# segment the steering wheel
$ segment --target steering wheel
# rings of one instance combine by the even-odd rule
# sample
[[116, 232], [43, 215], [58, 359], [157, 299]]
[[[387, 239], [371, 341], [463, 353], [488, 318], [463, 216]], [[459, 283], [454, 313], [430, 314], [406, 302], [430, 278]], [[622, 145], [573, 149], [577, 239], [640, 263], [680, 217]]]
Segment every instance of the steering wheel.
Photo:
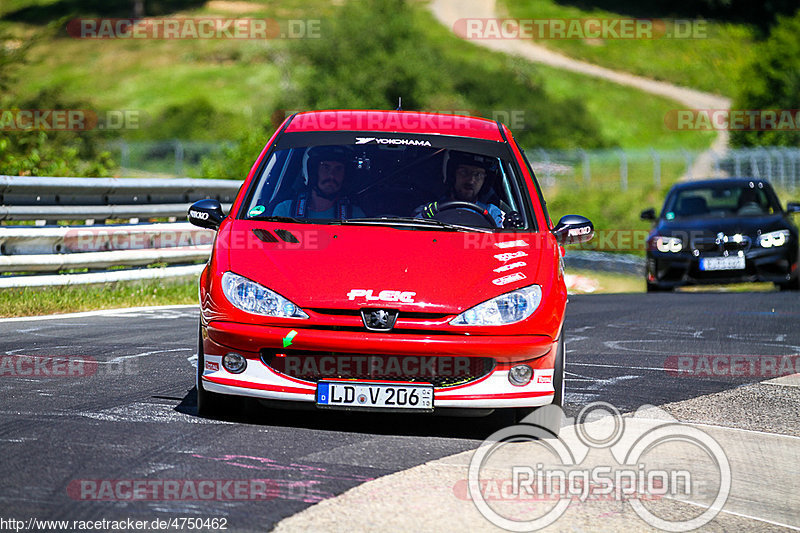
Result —
[[489, 214], [488, 209], [482, 207], [474, 203], [465, 201], [450, 201], [441, 203], [435, 203], [426, 207], [426, 211], [429, 213], [431, 218], [448, 222], [470, 225], [475, 225], [484, 227], [484, 224], [480, 224], [476, 222], [470, 222], [477, 219], [474, 215], [468, 216], [466, 221], [455, 220], [462, 217], [458, 217], [444, 216], [440, 218], [438, 215], [451, 211], [458, 210], [468, 210], [472, 213], [479, 215], [483, 222], [488, 223], [487, 227], [496, 228], [498, 226], [494, 218]]

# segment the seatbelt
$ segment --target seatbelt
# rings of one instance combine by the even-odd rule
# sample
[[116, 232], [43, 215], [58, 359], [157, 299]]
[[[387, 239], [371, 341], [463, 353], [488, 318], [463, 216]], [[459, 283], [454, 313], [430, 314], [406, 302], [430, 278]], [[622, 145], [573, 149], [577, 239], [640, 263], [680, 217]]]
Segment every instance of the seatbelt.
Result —
[[[291, 211], [295, 218], [306, 218], [307, 214], [308, 197], [308, 193], [303, 192], [294, 200]], [[339, 198], [335, 203], [335, 208], [334, 212], [338, 214], [339, 219], [347, 219], [352, 218], [352, 207], [347, 198]]]

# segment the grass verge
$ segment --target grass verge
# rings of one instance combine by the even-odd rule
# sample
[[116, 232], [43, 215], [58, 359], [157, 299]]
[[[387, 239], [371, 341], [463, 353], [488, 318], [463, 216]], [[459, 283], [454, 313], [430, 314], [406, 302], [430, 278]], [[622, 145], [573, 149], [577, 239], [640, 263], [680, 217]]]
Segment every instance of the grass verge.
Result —
[[170, 280], [149, 280], [88, 285], [55, 287], [0, 289], [0, 317], [33, 316], [94, 310], [144, 306], [197, 304], [197, 280], [193, 277]]
[[568, 290], [570, 294], [599, 294], [622, 293], [640, 293], [645, 291], [645, 283], [643, 277], [629, 274], [613, 273], [579, 269], [569, 269], [565, 270], [568, 277]]
[[[122, 136], [135, 139], [161, 138], [157, 127], [151, 124], [167, 108], [206, 99], [218, 114], [213, 116], [215, 124], [206, 134], [231, 139], [264, 120], [279, 99], [283, 85], [294, 76], [301, 65], [292, 64], [283, 40], [178, 40], [74, 39], [63, 34], [37, 44], [31, 52], [30, 62], [20, 71], [17, 86], [19, 94], [35, 94], [44, 87], [60, 86], [65, 98], [90, 96], [96, 109], [136, 111], [137, 121], [127, 124]], [[715, 136], [709, 132], [675, 132], [664, 127], [664, 115], [679, 105], [671, 101], [598, 79], [536, 65], [537, 82], [556, 100], [568, 96], [583, 103], [609, 145], [630, 148], [672, 148], [705, 149]], [[422, 45], [443, 50], [455, 62], [478, 61], [500, 72], [516, 68], [505, 54], [491, 52], [474, 43], [463, 41], [442, 25], [423, 7], [415, 4], [415, 14], [427, 38]], [[325, 35], [325, 19], [338, 8], [317, 0], [309, 4], [292, 1], [288, 7], [278, 8], [268, 2], [236, 2], [254, 7], [247, 17], [263, 16], [284, 20], [291, 18], [322, 18], [321, 34]], [[541, 129], [543, 120], [559, 120], [559, 117], [525, 116], [522, 124], [509, 123], [514, 131]], [[16, 21], [11, 15], [2, 24], [21, 34], [33, 31], [34, 25]], [[215, 11], [202, 7], [175, 12], [172, 17], [206, 16]], [[457, 110], [463, 107], [448, 101], [431, 103], [432, 109]], [[510, 114], [520, 111], [511, 107], [494, 110], [508, 123]], [[41, 0], [14, 0], [14, 6], [36, 5]], [[680, 68], [693, 64], [683, 61]], [[218, 13], [234, 17], [236, 13]]]
[[[694, 38], [667, 37], [648, 39], [538, 39], [535, 43], [591, 63], [726, 96], [733, 96], [738, 86], [736, 81], [745, 65], [749, 63], [755, 54], [756, 31], [752, 26], [709, 20], [704, 20], [695, 26]], [[502, 7], [511, 17], [525, 19], [631, 19], [631, 16], [592, 8], [585, 9], [572, 5], [563, 5], [554, 0], [502, 0]], [[667, 20], [667, 31], [674, 31], [671, 21]]]
[[[716, 136], [715, 132], [695, 131], [673, 131], [665, 126], [664, 118], [670, 111], [681, 107], [677, 102], [604, 80], [537, 64], [535, 68], [539, 82], [549, 95], [563, 95], [580, 100], [586, 107], [592, 117], [599, 125], [602, 136], [613, 145], [625, 148], [645, 148], [672, 149], [683, 148], [691, 150], [708, 148]], [[455, 36], [450, 29], [443, 26], [427, 11], [421, 11], [419, 15], [430, 45], [441, 47], [455, 57], [478, 61], [498, 69], [508, 68], [509, 57], [504, 53], [490, 51], [473, 42], [463, 40]], [[544, 117], [524, 116], [516, 120], [505, 120], [513, 133], [526, 128], [537, 128]], [[496, 110], [511, 113], [516, 110]], [[667, 182], [670, 178], [665, 174], [663, 179]]]

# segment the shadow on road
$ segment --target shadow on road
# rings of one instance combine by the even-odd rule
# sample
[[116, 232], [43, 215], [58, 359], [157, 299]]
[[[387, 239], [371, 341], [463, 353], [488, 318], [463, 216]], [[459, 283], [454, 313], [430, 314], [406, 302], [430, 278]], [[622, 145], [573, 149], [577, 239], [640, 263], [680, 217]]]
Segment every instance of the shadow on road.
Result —
[[[498, 411], [486, 416], [451, 416], [440, 414], [426, 414], [382, 413], [330, 410], [317, 409], [314, 405], [286, 408], [279, 408], [265, 405], [256, 399], [241, 397], [236, 397], [231, 403], [230, 414], [215, 419], [245, 424], [376, 435], [454, 438], [481, 441], [498, 429], [513, 424], [511, 413]], [[197, 416], [196, 388], [192, 387], [174, 409], [179, 412], [191, 416]]]

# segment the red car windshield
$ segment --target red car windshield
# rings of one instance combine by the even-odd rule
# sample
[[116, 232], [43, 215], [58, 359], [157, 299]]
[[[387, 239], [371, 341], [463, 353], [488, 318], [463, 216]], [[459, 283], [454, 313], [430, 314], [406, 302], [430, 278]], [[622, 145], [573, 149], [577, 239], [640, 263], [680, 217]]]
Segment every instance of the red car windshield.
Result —
[[328, 223], [349, 220], [422, 218], [426, 206], [432, 203], [465, 202], [483, 208], [496, 223], [493, 229], [502, 228], [504, 220], [511, 214], [519, 219], [517, 228], [532, 227], [521, 191], [525, 189], [516, 166], [502, 156], [507, 147], [502, 143], [486, 143], [491, 149], [477, 151], [475, 146], [437, 147], [426, 141], [386, 140], [355, 136], [353, 142], [345, 144], [308, 144], [278, 149], [271, 153], [252, 182], [240, 217], [246, 219], [288, 217], [301, 221]]

